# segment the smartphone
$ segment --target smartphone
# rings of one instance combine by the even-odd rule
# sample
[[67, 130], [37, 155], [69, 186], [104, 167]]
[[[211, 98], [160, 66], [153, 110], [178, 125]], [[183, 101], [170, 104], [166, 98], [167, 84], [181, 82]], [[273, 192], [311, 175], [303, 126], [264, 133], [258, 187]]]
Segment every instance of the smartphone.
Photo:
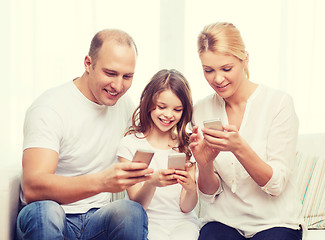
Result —
[[149, 150], [138, 149], [135, 154], [132, 160], [132, 162], [141, 162], [145, 163], [149, 166], [150, 163], [153, 157], [154, 154], [155, 153]]
[[170, 154], [168, 157], [168, 168], [171, 169], [185, 170], [186, 157], [185, 153], [176, 153], [174, 154]]
[[223, 131], [223, 129], [221, 119], [217, 118], [219, 119], [209, 120], [203, 121], [204, 127], [210, 129], [219, 130]]

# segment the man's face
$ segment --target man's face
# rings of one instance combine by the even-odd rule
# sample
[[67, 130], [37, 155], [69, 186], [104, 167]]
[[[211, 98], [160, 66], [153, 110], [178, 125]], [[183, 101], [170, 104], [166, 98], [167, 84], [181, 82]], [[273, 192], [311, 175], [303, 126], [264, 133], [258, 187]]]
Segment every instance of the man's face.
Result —
[[126, 91], [130, 88], [133, 78], [136, 60], [136, 56], [134, 48], [124, 45], [120, 45], [113, 41], [105, 41], [99, 51], [95, 64], [89, 56], [86, 57], [85, 62], [86, 71], [89, 73], [88, 88], [88, 93], [86, 97], [97, 104], [111, 106], [115, 105], [119, 98], [124, 95]]

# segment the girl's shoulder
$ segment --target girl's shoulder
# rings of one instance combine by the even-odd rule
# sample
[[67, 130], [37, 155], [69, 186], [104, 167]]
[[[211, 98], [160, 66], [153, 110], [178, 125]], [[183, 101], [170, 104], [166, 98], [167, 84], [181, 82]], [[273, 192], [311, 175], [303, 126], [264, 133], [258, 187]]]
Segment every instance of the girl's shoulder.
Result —
[[123, 137], [124, 141], [134, 141], [140, 139], [145, 139], [144, 135], [145, 134], [141, 133], [131, 132], [133, 133], [129, 133]]

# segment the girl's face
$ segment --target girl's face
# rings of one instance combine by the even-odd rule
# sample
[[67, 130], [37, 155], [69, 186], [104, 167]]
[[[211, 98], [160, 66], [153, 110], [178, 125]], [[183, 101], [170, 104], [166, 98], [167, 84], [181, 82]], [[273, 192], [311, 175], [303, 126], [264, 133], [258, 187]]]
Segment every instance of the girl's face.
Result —
[[158, 95], [157, 100], [156, 107], [155, 109], [151, 111], [151, 118], [154, 124], [154, 129], [156, 129], [162, 132], [167, 132], [173, 128], [180, 120], [182, 116], [183, 111], [183, 107], [182, 103], [178, 97], [170, 90], [165, 90]]
[[222, 98], [226, 99], [234, 95], [244, 80], [246, 79], [245, 68], [247, 65], [247, 60], [241, 61], [237, 58], [231, 55], [227, 55], [215, 53], [210, 51], [208, 51], [201, 54], [200, 57], [202, 64], [204, 75], [206, 79], [210, 85], [216, 92]]

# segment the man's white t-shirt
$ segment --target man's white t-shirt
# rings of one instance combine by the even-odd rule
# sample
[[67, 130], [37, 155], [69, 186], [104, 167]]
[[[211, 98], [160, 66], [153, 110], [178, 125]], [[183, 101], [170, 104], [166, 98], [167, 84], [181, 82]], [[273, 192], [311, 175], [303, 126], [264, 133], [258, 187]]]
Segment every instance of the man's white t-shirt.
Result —
[[[40, 96], [30, 107], [26, 113], [24, 128], [24, 136], [23, 149], [32, 148], [46, 148], [56, 151], [59, 155], [58, 165], [55, 174], [65, 176], [75, 176], [98, 172], [117, 162], [116, 153], [119, 141], [123, 136], [130, 122], [134, 106], [130, 98], [126, 95], [119, 99], [117, 103], [113, 106], [98, 105], [85, 97], [78, 89], [72, 81], [65, 84], [47, 91]], [[62, 205], [66, 213], [83, 213], [94, 207], [101, 207], [109, 202], [112, 193], [101, 193], [94, 196], [66, 205]]]

